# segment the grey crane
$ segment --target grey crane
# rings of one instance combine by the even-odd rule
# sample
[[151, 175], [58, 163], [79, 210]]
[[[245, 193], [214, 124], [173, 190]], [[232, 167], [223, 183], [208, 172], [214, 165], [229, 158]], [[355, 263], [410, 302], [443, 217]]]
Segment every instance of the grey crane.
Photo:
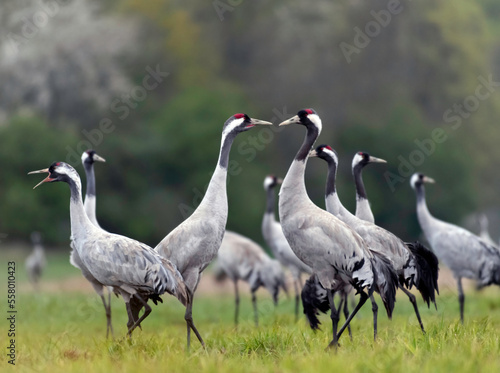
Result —
[[[92, 224], [100, 228], [96, 218], [96, 188], [94, 168], [94, 162], [105, 162], [105, 159], [99, 156], [94, 150], [90, 149], [83, 152], [81, 159], [85, 170], [87, 183], [86, 188], [86, 193], [84, 203], [84, 209]], [[110, 332], [112, 336], [114, 334], [112, 326], [111, 311], [111, 296], [112, 288], [108, 288], [108, 299], [107, 303], [104, 294], [104, 286], [98, 281], [95, 278], [87, 268], [80, 258], [74, 246], [73, 239], [71, 238], [70, 246], [72, 250], [70, 254], [70, 263], [75, 267], [81, 270], [83, 276], [92, 286], [101, 299], [104, 305], [107, 322], [106, 337], [108, 337]]]
[[239, 113], [228, 118], [224, 124], [221, 139], [221, 143], [218, 162], [202, 201], [192, 215], [184, 221], [172, 231], [156, 246], [155, 250], [161, 255], [169, 259], [176, 265], [183, 277], [190, 295], [185, 315], [187, 326], [187, 345], [189, 350], [190, 342], [190, 331], [191, 328], [204, 348], [205, 345], [202, 338], [194, 326], [192, 315], [193, 297], [199, 282], [201, 273], [216, 256], [224, 235], [228, 211], [228, 205], [226, 187], [227, 171], [231, 146], [237, 135], [258, 125], [272, 125], [268, 122], [251, 118], [247, 115]]
[[63, 162], [55, 162], [48, 168], [28, 173], [48, 173], [48, 176], [39, 183], [35, 187], [48, 182], [66, 182], [69, 186], [71, 194], [70, 206], [71, 235], [73, 242], [74, 248], [84, 266], [101, 285], [113, 287], [124, 299], [129, 320], [134, 320], [130, 306], [131, 299], [135, 298], [145, 309], [143, 315], [132, 324], [128, 326], [128, 336], [151, 312], [151, 308], [147, 303], [147, 299], [152, 299], [155, 304], [161, 294], [168, 293], [176, 297], [182, 304], [187, 305], [189, 296], [181, 275], [172, 263], [159, 255], [150, 247], [140, 242], [127, 237], [107, 232], [91, 223], [84, 209], [81, 192], [81, 181], [79, 175], [73, 167]]
[[[398, 287], [409, 297], [423, 333], [425, 330], [419, 312], [415, 296], [404, 287], [411, 289], [415, 284], [429, 308], [431, 302], [435, 304], [435, 292], [438, 292], [438, 261], [435, 255], [419, 243], [407, 244], [390, 232], [367, 221], [361, 219], [349, 212], [340, 201], [336, 188], [336, 174], [338, 167], [338, 156], [334, 149], [327, 145], [320, 145], [314, 150], [309, 155], [325, 160], [328, 166], [328, 172], [325, 195], [326, 209], [354, 229], [364, 240], [370, 249], [381, 253], [392, 262], [394, 268], [398, 275]], [[366, 158], [371, 159], [367, 153], [358, 153], [359, 155], [364, 154]], [[376, 313], [373, 320], [376, 326]], [[369, 205], [364, 211], [369, 211]]]
[[265, 241], [270, 248], [275, 258], [285, 267], [289, 269], [292, 275], [293, 279], [295, 294], [295, 313], [296, 319], [298, 318], [299, 304], [299, 289], [302, 288], [301, 275], [303, 273], [311, 274], [311, 268], [301, 261], [293, 252], [284, 235], [280, 224], [275, 217], [275, 206], [276, 202], [275, 195], [275, 187], [283, 182], [274, 175], [268, 175], [264, 181], [264, 188], [266, 192], [267, 199], [266, 204], [266, 210], [263, 217], [262, 226], [262, 233]]
[[362, 171], [365, 166], [371, 163], [386, 163], [386, 161], [380, 158], [374, 157], [364, 152], [359, 152], [355, 154], [352, 163], [352, 171], [356, 187], [356, 209], [355, 214], [358, 218], [375, 224], [375, 220], [370, 206], [362, 177]]
[[[280, 126], [296, 123], [306, 126], [306, 136], [289, 169], [283, 182], [279, 196], [279, 216], [284, 234], [296, 256], [309, 266], [323, 288], [327, 290], [327, 294], [331, 311], [333, 338], [329, 346], [337, 346], [338, 340], [349, 323], [373, 292], [377, 286], [389, 316], [391, 315], [394, 305], [397, 279], [390, 267], [390, 263], [383, 257], [372, 254], [361, 237], [348, 226], [333, 215], [318, 207], [309, 199], [305, 185], [305, 169], [309, 153], [322, 129], [321, 119], [313, 109], [303, 109], [295, 116], [281, 123]], [[334, 302], [334, 293], [347, 285], [352, 285], [360, 295], [360, 300], [337, 334], [339, 315]], [[378, 276], [373, 273], [379, 270]]]
[[31, 239], [33, 246], [33, 252], [26, 258], [25, 265], [27, 271], [28, 277], [34, 288], [37, 293], [39, 289], [38, 287], [39, 281], [43, 271], [46, 265], [46, 259], [42, 242], [42, 237], [40, 233], [36, 231], [31, 233]]
[[280, 263], [276, 260], [270, 258], [266, 253], [262, 247], [252, 240], [240, 234], [226, 230], [217, 258], [217, 266], [233, 281], [235, 293], [235, 324], [238, 324], [239, 302], [238, 280], [246, 281], [250, 286], [254, 311], [254, 318], [256, 326], [258, 325], [258, 314], [256, 292], [263, 285], [272, 296], [274, 304], [277, 305], [280, 287], [287, 293], [284, 275]]
[[421, 173], [414, 173], [411, 178], [410, 183], [416, 194], [417, 204], [416, 209], [419, 223], [427, 240], [439, 259], [452, 271], [457, 282], [461, 321], [463, 324], [464, 303], [465, 299], [462, 286], [462, 278], [469, 278], [477, 281], [478, 288], [494, 284], [500, 285], [500, 253], [496, 248], [464, 228], [440, 220], [431, 215], [426, 204], [424, 183], [434, 183], [434, 180]]

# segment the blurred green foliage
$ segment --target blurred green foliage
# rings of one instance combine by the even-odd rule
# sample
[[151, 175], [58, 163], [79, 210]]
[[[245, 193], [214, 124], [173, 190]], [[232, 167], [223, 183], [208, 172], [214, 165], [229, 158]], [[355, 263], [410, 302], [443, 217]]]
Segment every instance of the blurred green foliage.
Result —
[[[427, 173], [438, 181], [427, 192], [431, 211], [438, 217], [457, 223], [469, 213], [500, 204], [500, 179], [496, 177], [500, 156], [500, 129], [496, 122], [500, 109], [497, 88], [454, 129], [442, 115], [475, 93], [480, 77], [500, 81], [500, 32], [495, 14], [500, 10], [495, 1], [402, 2], [403, 9], [348, 62], [338, 45], [343, 42], [355, 45], [355, 26], [363, 30], [374, 18], [373, 13], [387, 8], [387, 1], [335, 4], [327, 0], [307, 8], [300, 1], [243, 2], [225, 13], [222, 22], [210, 2], [201, 8], [194, 3], [169, 0], [148, 1], [125, 0], [107, 3], [95, 16], [105, 15], [138, 25], [138, 42], [132, 43], [117, 64], [132, 86], [141, 86], [147, 66], [171, 73], [121, 120], [106, 102], [91, 106], [84, 101], [74, 114], [20, 110], [0, 125], [0, 157], [3, 175], [0, 185], [0, 231], [13, 240], [27, 238], [32, 230], [41, 230], [49, 242], [64, 244], [69, 240], [68, 186], [57, 184], [30, 190], [40, 180], [35, 176], [25, 176], [28, 171], [49, 166], [52, 161], [68, 159], [68, 147], [82, 152], [81, 141], [87, 139], [82, 131], [98, 128], [99, 118], [111, 118], [115, 129], [94, 147], [108, 162], [96, 165], [98, 219], [105, 229], [139, 239], [153, 246], [185, 218], [200, 201], [217, 161], [222, 123], [234, 113], [245, 112], [253, 117], [280, 122], [279, 113], [293, 114], [302, 107], [314, 107], [323, 119], [323, 132], [318, 142], [331, 144], [340, 155], [339, 194], [345, 205], [351, 209], [355, 206], [350, 163], [355, 152], [362, 150], [387, 160], [388, 164], [368, 167], [363, 174], [377, 222], [408, 240], [417, 239], [420, 231], [415, 218], [415, 198], [406, 178], [391, 191], [385, 177], [387, 171], [397, 174], [402, 160], [417, 148], [415, 140], [428, 139], [435, 128], [442, 128], [448, 137], [415, 170]], [[236, 138], [231, 155], [235, 165], [228, 182], [229, 214], [228, 227], [261, 242], [260, 224], [265, 203], [262, 182], [269, 172], [283, 177], [303, 137], [302, 127], [264, 134], [255, 129]], [[312, 200], [323, 206], [325, 165], [310, 161], [307, 182]], [[82, 177], [84, 168], [74, 164]]]

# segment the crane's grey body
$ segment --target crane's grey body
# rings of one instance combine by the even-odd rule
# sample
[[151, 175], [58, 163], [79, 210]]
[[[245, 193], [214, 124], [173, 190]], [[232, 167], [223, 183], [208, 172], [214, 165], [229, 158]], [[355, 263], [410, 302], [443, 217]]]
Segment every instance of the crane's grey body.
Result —
[[[216, 256], [224, 235], [228, 211], [228, 205], [226, 187], [227, 171], [231, 146], [238, 133], [245, 131], [257, 125], [263, 125], [271, 123], [251, 118], [244, 114], [235, 114], [224, 123], [221, 139], [221, 143], [218, 161], [206, 192], [200, 204], [190, 217], [183, 222], [165, 237], [155, 248], [158, 253], [172, 261], [179, 270], [191, 295], [196, 291], [202, 272]], [[187, 335], [188, 349], [190, 344], [190, 329], [194, 331], [200, 343], [204, 346], [203, 340], [194, 326], [192, 316], [192, 295], [186, 309], [185, 319], [187, 324]]]
[[[81, 182], [77, 172], [70, 166], [62, 162], [56, 162], [48, 169], [37, 171], [33, 173], [49, 172], [49, 176], [41, 182], [63, 181], [69, 184], [71, 193], [70, 204], [71, 235], [74, 247], [81, 262], [97, 282], [103, 285], [112, 287], [121, 294], [125, 301], [129, 318], [131, 318], [130, 301], [136, 295], [137, 301], [143, 301], [143, 297], [157, 296], [166, 292], [177, 297], [183, 304], [187, 304], [188, 294], [180, 274], [172, 263], [158, 255], [153, 249], [142, 243], [124, 236], [110, 233], [92, 224], [84, 209], [81, 193]], [[149, 315], [151, 309], [144, 300], [145, 313], [129, 329], [129, 334]]]
[[464, 228], [440, 220], [431, 215], [426, 204], [424, 182], [435, 182], [422, 174], [414, 174], [410, 182], [417, 195], [417, 218], [427, 240], [438, 257], [445, 265], [451, 269], [457, 281], [459, 296], [461, 319], [463, 323], [463, 314], [464, 296], [461, 281], [463, 277], [476, 280], [479, 288], [495, 283], [500, 285], [500, 253], [496, 248]]
[[[294, 160], [285, 178], [280, 192], [279, 211], [283, 232], [292, 249], [299, 259], [311, 268], [324, 288], [331, 290], [339, 290], [347, 283], [354, 281], [362, 287], [371, 286], [373, 282], [373, 275], [370, 261], [371, 255], [366, 249], [362, 238], [344, 223], [329, 213], [314, 205], [307, 195], [304, 183], [299, 181], [304, 172], [306, 163]], [[363, 261], [361, 268], [356, 267]]]
[[289, 269], [292, 275], [294, 284], [296, 304], [295, 309], [296, 320], [298, 318], [299, 304], [299, 289], [302, 288], [301, 273], [312, 274], [312, 269], [299, 259], [294, 253], [284, 235], [281, 225], [275, 218], [275, 193], [274, 188], [279, 182], [276, 177], [268, 176], [264, 182], [264, 187], [267, 197], [267, 206], [263, 217], [262, 226], [262, 232], [264, 239], [271, 250], [275, 258], [285, 267]]
[[[285, 125], [293, 123], [306, 125], [307, 131], [305, 139], [290, 167], [283, 182], [279, 196], [279, 216], [284, 234], [290, 246], [298, 258], [310, 267], [320, 283], [328, 292], [334, 337], [330, 345], [336, 346], [338, 339], [357, 312], [366, 301], [373, 291], [374, 277], [372, 270], [372, 256], [367, 249], [361, 237], [336, 217], [314, 205], [308, 196], [305, 185], [305, 171], [308, 155], [321, 130], [321, 120], [312, 109], [302, 110], [294, 117], [280, 124]], [[334, 305], [333, 298], [334, 291], [340, 291], [346, 284], [351, 284], [357, 289], [361, 296], [360, 301], [337, 335], [336, 331], [339, 315]], [[366, 286], [369, 290], [369, 294], [362, 292]]]
[[255, 292], [263, 285], [273, 297], [273, 301], [277, 304], [280, 286], [286, 291], [284, 275], [279, 262], [269, 257], [265, 252], [260, 245], [248, 238], [232, 231], [226, 231], [220, 248], [218, 252], [217, 264], [224, 273], [234, 282], [236, 298], [235, 322], [237, 325], [238, 319], [239, 296], [237, 286], [237, 281], [240, 280], [246, 281], [250, 286], [254, 308], [255, 318], [255, 323], [258, 324], [258, 318]]
[[226, 188], [227, 169], [223, 168], [218, 165], [212, 177], [204, 198], [193, 214], [170, 233], [154, 248], [159, 254], [175, 263], [186, 282], [187, 286], [193, 294], [198, 285], [201, 273], [216, 256], [224, 235], [228, 211]]
[[46, 266], [46, 259], [44, 249], [42, 243], [41, 234], [38, 232], [34, 232], [31, 234], [31, 238], [33, 245], [33, 251], [26, 259], [25, 264], [29, 280], [33, 285], [36, 291], [38, 291], [38, 285], [43, 271]]

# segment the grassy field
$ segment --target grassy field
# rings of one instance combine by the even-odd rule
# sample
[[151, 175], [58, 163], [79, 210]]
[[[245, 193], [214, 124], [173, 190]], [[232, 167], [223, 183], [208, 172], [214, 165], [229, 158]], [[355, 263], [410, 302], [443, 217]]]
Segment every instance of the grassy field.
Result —
[[[112, 305], [115, 339], [105, 339], [105, 316], [99, 298], [85, 287], [76, 291], [55, 291], [52, 284], [71, 284], [78, 273], [67, 264], [67, 254], [50, 255], [43, 292], [35, 294], [26, 283], [21, 252], [3, 252], [1, 266], [6, 269], [6, 258], [14, 259], [18, 262], [17, 325], [16, 345], [17, 349], [16, 367], [10, 367], [3, 353], [1, 371], [38, 372], [139, 372], [143, 371], [202, 372], [314, 372], [331, 371], [356, 372], [500, 372], [500, 289], [491, 288], [479, 293], [469, 289], [466, 295], [466, 320], [463, 326], [458, 322], [458, 303], [453, 289], [444, 289], [438, 301], [438, 310], [428, 309], [419, 303], [427, 334], [421, 333], [409, 302], [402, 295], [398, 299], [393, 320], [389, 321], [383, 312], [379, 312], [379, 339], [373, 342], [371, 308], [367, 305], [352, 322], [353, 340], [344, 335], [338, 352], [324, 350], [331, 338], [329, 316], [322, 316], [323, 330], [315, 333], [309, 329], [303, 316], [295, 323], [293, 313], [293, 300], [283, 297], [275, 309], [266, 293], [259, 293], [260, 327], [254, 327], [250, 298], [242, 296], [240, 322], [237, 329], [233, 324], [234, 300], [231, 294], [199, 294], [195, 302], [194, 315], [195, 321], [207, 344], [207, 349], [203, 350], [194, 338], [190, 354], [186, 352], [183, 307], [172, 297], [164, 296], [164, 304], [153, 308], [152, 314], [143, 324], [143, 331], [137, 330], [130, 341], [126, 336], [126, 316], [122, 299], [113, 298]], [[2, 342], [8, 325], [5, 320], [2, 324]]]

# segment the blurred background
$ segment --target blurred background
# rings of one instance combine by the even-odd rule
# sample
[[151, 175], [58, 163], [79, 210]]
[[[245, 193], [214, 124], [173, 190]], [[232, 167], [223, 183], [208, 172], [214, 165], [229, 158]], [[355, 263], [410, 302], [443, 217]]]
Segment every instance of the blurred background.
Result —
[[[412, 173], [420, 170], [438, 181], [426, 189], [430, 212], [442, 219], [467, 226], [478, 233], [477, 212], [489, 215], [490, 233], [496, 241], [500, 234], [500, 145], [500, 2], [495, 0], [415, 1], [340, 1], [254, 0], [177, 1], [173, 0], [22, 0], [5, 2], [0, 7], [0, 161], [2, 173], [0, 180], [0, 246], [28, 242], [31, 231], [41, 232], [47, 244], [67, 250], [69, 241], [69, 189], [63, 182], [31, 190], [43, 177], [27, 176], [26, 172], [47, 167], [54, 161], [67, 161], [84, 177], [80, 154], [91, 147], [108, 162], [95, 165], [97, 185], [97, 218], [104, 229], [138, 239], [153, 246], [192, 212], [201, 199], [216, 164], [223, 122], [234, 113], [244, 112], [253, 117], [278, 123], [306, 107], [314, 107], [323, 120], [323, 131], [317, 144], [330, 144], [340, 156], [339, 194], [346, 207], [354, 209], [355, 193], [350, 168], [353, 155], [361, 150], [387, 160], [389, 164], [369, 166], [363, 175], [377, 223], [409, 241], [420, 237], [415, 211], [415, 196], [408, 183]], [[260, 228], [266, 198], [261, 184], [268, 173], [284, 176], [305, 134], [302, 126], [287, 128], [257, 128], [239, 136], [233, 146], [228, 187], [229, 211], [228, 227], [263, 243]], [[326, 169], [324, 163], [313, 159], [308, 165], [307, 184], [311, 198], [322, 207]]]

